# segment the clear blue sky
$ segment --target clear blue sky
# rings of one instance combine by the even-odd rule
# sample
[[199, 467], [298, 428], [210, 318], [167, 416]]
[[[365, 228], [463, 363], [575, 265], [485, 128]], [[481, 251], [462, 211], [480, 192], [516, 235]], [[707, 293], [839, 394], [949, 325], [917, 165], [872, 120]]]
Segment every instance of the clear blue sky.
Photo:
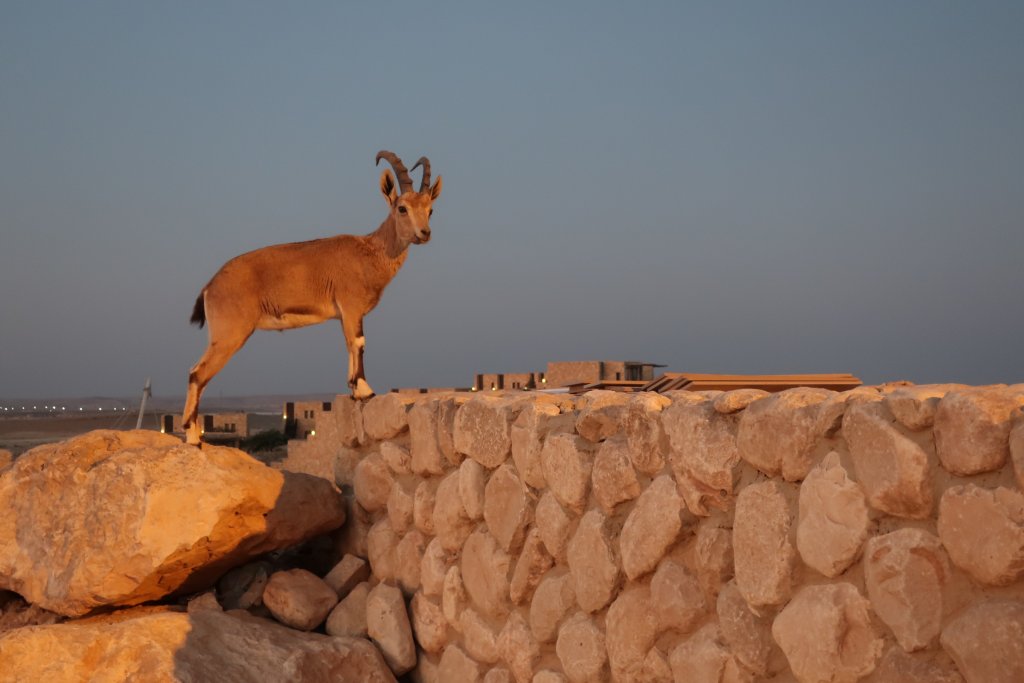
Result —
[[[474, 372], [538, 370], [550, 359], [634, 359], [666, 363], [674, 370], [737, 372], [853, 372], [870, 382], [900, 379], [981, 383], [1024, 381], [1024, 8], [1020, 2], [694, 3], [521, 2], [463, 3], [49, 2], [0, 2], [0, 396], [134, 394], [149, 375], [159, 395], [183, 394], [188, 369], [205, 348], [206, 333], [187, 324], [196, 294], [225, 260], [261, 245], [373, 230], [386, 215], [373, 155], [391, 148], [410, 162], [425, 153], [444, 180], [430, 244], [412, 248], [408, 261], [367, 321], [367, 378], [379, 391], [393, 386], [469, 384]], [[341, 326], [331, 322], [303, 330], [257, 333], [208, 389], [216, 394], [346, 391]]]

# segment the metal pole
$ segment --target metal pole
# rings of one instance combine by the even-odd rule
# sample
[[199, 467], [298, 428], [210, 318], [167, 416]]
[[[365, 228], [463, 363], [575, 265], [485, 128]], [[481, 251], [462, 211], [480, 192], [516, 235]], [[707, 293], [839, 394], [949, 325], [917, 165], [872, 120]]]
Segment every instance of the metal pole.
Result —
[[150, 378], [147, 378], [144, 388], [139, 411], [136, 427], [136, 429], [141, 429], [143, 420], [144, 413], [146, 406], [147, 400], [151, 395], [151, 383]]

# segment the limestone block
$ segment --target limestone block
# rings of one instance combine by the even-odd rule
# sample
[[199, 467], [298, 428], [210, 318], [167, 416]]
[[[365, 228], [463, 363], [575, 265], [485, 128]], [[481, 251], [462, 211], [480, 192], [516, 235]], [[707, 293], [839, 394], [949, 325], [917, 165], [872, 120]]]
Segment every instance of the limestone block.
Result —
[[217, 581], [217, 596], [225, 610], [236, 609], [248, 609], [262, 604], [262, 595], [272, 570], [271, 565], [267, 562], [251, 562], [230, 571]]
[[547, 435], [559, 421], [560, 413], [558, 406], [536, 402], [525, 406], [513, 424], [511, 432], [511, 454], [517, 470], [527, 484], [535, 488], [542, 488], [546, 486], [541, 458], [543, 442]]
[[532, 634], [538, 642], [545, 643], [554, 640], [558, 627], [562, 620], [576, 604], [572, 575], [558, 568], [548, 573], [540, 582], [535, 592], [530, 606], [529, 621]]
[[635, 579], [654, 569], [665, 553], [675, 542], [679, 536], [682, 526], [681, 514], [684, 508], [683, 499], [678, 495], [675, 482], [669, 475], [662, 475], [653, 481], [641, 495], [625, 521], [620, 537], [620, 546], [623, 568], [629, 579]]
[[439, 482], [437, 479], [429, 479], [418, 482], [413, 497], [413, 523], [418, 530], [425, 534], [434, 535], [434, 510]]
[[737, 586], [749, 604], [754, 607], [782, 604], [789, 599], [792, 588], [792, 575], [795, 552], [790, 539], [794, 516], [781, 484], [775, 481], [768, 481], [746, 486], [737, 497], [733, 531], [733, 548]]
[[933, 426], [936, 413], [941, 399], [952, 390], [963, 388], [963, 385], [950, 384], [903, 386], [886, 395], [884, 399], [886, 406], [899, 423], [908, 429], [915, 431], [926, 429]]
[[664, 409], [671, 404], [671, 400], [657, 393], [644, 392], [631, 395], [623, 421], [623, 430], [626, 436], [630, 458], [636, 470], [652, 477], [664, 467], [665, 457], [669, 450], [668, 438], [663, 429], [661, 420]]
[[357, 637], [363, 638], [367, 636], [366, 610], [366, 603], [370, 588], [369, 582], [362, 582], [351, 589], [347, 595], [334, 607], [327, 619], [325, 629], [328, 634], [334, 636]]
[[307, 570], [297, 568], [285, 571], [276, 572], [270, 576], [263, 593], [263, 603], [278, 621], [298, 630], [309, 631], [320, 625], [338, 602], [338, 597], [335, 591], [322, 580]]
[[908, 652], [929, 647], [939, 635], [943, 611], [943, 590], [950, 577], [949, 562], [938, 538], [922, 529], [904, 528], [872, 539], [866, 545], [864, 564], [866, 589], [874, 610], [885, 624], [891, 629], [902, 648]]
[[447, 621], [456, 630], [461, 630], [461, 614], [466, 608], [468, 600], [460, 569], [457, 565], [449, 568], [444, 581], [442, 592], [442, 610]]
[[475, 531], [467, 540], [463, 547], [460, 566], [467, 593], [475, 606], [486, 616], [497, 617], [507, 614], [510, 608], [509, 600], [510, 592], [509, 578], [511, 558], [498, 545], [493, 536], [483, 531]]
[[483, 679], [483, 683], [513, 683], [514, 679], [513, 675], [507, 668], [500, 666], [496, 666], [488, 671]]
[[968, 484], [949, 488], [943, 495], [939, 506], [938, 529], [939, 536], [953, 563], [984, 584], [995, 585], [1008, 585], [1024, 575], [1024, 493], [1001, 487], [991, 490]]
[[500, 657], [507, 665], [517, 683], [529, 683], [541, 655], [540, 647], [532, 632], [526, 616], [520, 611], [514, 611], [509, 616], [498, 637], [498, 647]]
[[367, 556], [373, 574], [380, 580], [390, 580], [395, 578], [397, 574], [396, 559], [396, 548], [400, 537], [392, 530], [388, 516], [383, 516], [372, 526], [367, 536]]
[[769, 393], [763, 390], [750, 388], [744, 388], [725, 392], [713, 399], [713, 405], [715, 410], [719, 413], [725, 415], [736, 413], [744, 409], [751, 403], [759, 399], [769, 395]]
[[487, 468], [494, 469], [509, 457], [511, 449], [511, 423], [514, 416], [513, 404], [503, 399], [480, 395], [475, 397], [460, 408], [455, 418], [454, 433], [454, 443], [455, 449]]
[[514, 604], [521, 604], [529, 597], [543, 576], [553, 564], [553, 559], [546, 550], [539, 531], [535, 528], [527, 534], [521, 554], [515, 564], [510, 585], [510, 596]]
[[461, 631], [463, 638], [463, 645], [468, 654], [475, 660], [487, 664], [494, 664], [498, 662], [498, 635], [484, 619], [472, 608], [468, 608], [460, 614]]
[[345, 554], [340, 562], [336, 564], [324, 578], [325, 583], [334, 590], [339, 598], [343, 598], [358, 584], [368, 580], [370, 573], [370, 568], [365, 559], [349, 554]]
[[719, 626], [723, 642], [742, 665], [760, 677], [769, 677], [785, 668], [785, 661], [781, 651], [773, 638], [771, 629], [773, 618], [767, 614], [757, 614], [750, 609], [734, 582], [729, 582], [719, 593], [716, 606]]
[[507, 553], [518, 549], [522, 543], [526, 526], [532, 515], [532, 509], [526, 487], [516, 474], [515, 469], [509, 465], [505, 464], [496, 469], [486, 484], [483, 515], [489, 531]]
[[968, 683], [1018, 683], [1024, 679], [1024, 600], [994, 599], [970, 605], [944, 628], [941, 637], [941, 646], [952, 658]]
[[429, 653], [440, 653], [448, 643], [448, 624], [441, 607], [421, 592], [417, 592], [412, 599], [410, 605], [411, 621], [415, 639], [421, 649]]
[[337, 533], [338, 543], [337, 550], [342, 553], [347, 553], [366, 558], [368, 554], [367, 537], [373, 522], [373, 515], [356, 502], [354, 494], [351, 490], [342, 497], [346, 512], [346, 523]]
[[438, 444], [441, 452], [450, 466], [459, 466], [465, 456], [456, 449], [454, 443], [454, 425], [459, 409], [468, 400], [462, 396], [439, 400], [437, 412], [438, 436]]
[[869, 503], [873, 508], [895, 516], [922, 519], [931, 515], [933, 504], [932, 483], [927, 454], [921, 447], [893, 427], [881, 402], [853, 406], [847, 411], [843, 426], [843, 435], [849, 447], [857, 479], [864, 489]]
[[346, 447], [340, 447], [335, 454], [333, 462], [333, 473], [334, 481], [338, 488], [351, 490], [353, 486], [355, 468], [364, 456], [358, 451], [354, 449]]
[[703, 591], [696, 577], [683, 566], [674, 560], [667, 558], [661, 562], [650, 583], [651, 604], [650, 609], [656, 620], [659, 631], [675, 630], [681, 633], [689, 633], [707, 612], [707, 608]]
[[799, 519], [797, 527], [797, 546], [804, 563], [830, 578], [840, 575], [856, 560], [867, 537], [870, 521], [864, 494], [859, 485], [851, 480], [841, 464], [837, 453], [832, 452], [810, 472], [800, 488], [799, 499]]
[[1019, 489], [1024, 491], [1024, 409], [1017, 411], [1014, 417], [1014, 425], [1011, 430], [1009, 438], [1009, 448], [1016, 477]]
[[454, 551], [459, 550], [473, 529], [474, 525], [464, 506], [460, 490], [460, 471], [454, 471], [445, 477], [438, 486], [433, 513], [433, 525], [436, 536], [447, 550]]
[[443, 474], [449, 463], [442, 452], [439, 441], [439, 432], [438, 415], [440, 402], [436, 400], [422, 400], [414, 404], [408, 413], [410, 452], [411, 459], [410, 466], [413, 472], [422, 476]]
[[712, 523], [706, 522], [698, 526], [694, 548], [695, 566], [701, 586], [705, 593], [712, 596], [717, 595], [722, 585], [734, 577], [734, 566], [732, 540], [732, 534], [729, 530], [721, 528]]
[[426, 546], [421, 562], [420, 573], [421, 590], [428, 596], [433, 597], [440, 596], [443, 589], [445, 577], [454, 561], [455, 555], [446, 550], [439, 538], [433, 538]]
[[415, 399], [408, 396], [396, 393], [389, 393], [373, 397], [363, 405], [362, 410], [363, 425], [367, 438], [378, 440], [392, 439], [408, 429], [408, 412]]
[[417, 591], [421, 584], [421, 566], [427, 543], [426, 539], [422, 533], [414, 529], [403, 536], [395, 548], [395, 578], [399, 586], [406, 595], [411, 595]]
[[599, 627], [584, 613], [576, 613], [565, 621], [559, 629], [556, 644], [556, 653], [561, 663], [563, 671], [571, 683], [591, 683], [607, 679], [606, 665], [607, 657], [604, 635]]
[[835, 393], [821, 389], [804, 387], [786, 390], [752, 402], [743, 412], [739, 423], [737, 442], [740, 456], [754, 467], [771, 476], [781, 475], [788, 481], [799, 481], [805, 477], [813, 464], [811, 458], [817, 435], [817, 416], [820, 404]]
[[584, 508], [589, 488], [593, 458], [586, 441], [575, 435], [562, 433], [548, 435], [543, 448], [541, 457], [544, 476], [549, 490], [563, 506], [579, 514]]
[[632, 584], [626, 587], [616, 598], [609, 608], [605, 620], [607, 650], [612, 677], [617, 681], [629, 681], [642, 680], [642, 672], [649, 653], [658, 635], [658, 620], [653, 609], [653, 598], [651, 590], [645, 585]]
[[888, 649], [871, 676], [863, 680], [867, 683], [964, 683], [964, 679], [947, 656], [929, 652], [910, 655], [897, 645]]
[[381, 582], [369, 591], [366, 605], [367, 633], [380, 650], [387, 664], [395, 675], [399, 676], [413, 668], [416, 662], [416, 649], [404, 600], [401, 591], [396, 587]]
[[934, 431], [936, 452], [943, 467], [954, 474], [969, 475], [996, 470], [1003, 466], [1009, 455], [1008, 443], [1012, 415], [1021, 403], [1008, 391], [992, 388], [972, 388], [951, 391], [942, 398], [935, 416]]
[[384, 441], [379, 446], [381, 456], [393, 474], [397, 476], [405, 475], [411, 473], [411, 457], [408, 449], [393, 441]]
[[463, 503], [463, 507], [470, 519], [475, 520], [481, 519], [483, 515], [487, 470], [475, 460], [465, 460], [458, 469], [459, 483], [459, 492]]
[[620, 575], [618, 561], [613, 549], [607, 524], [607, 518], [597, 509], [588, 511], [582, 518], [575, 533], [569, 543], [567, 551], [567, 561], [573, 580], [577, 602], [584, 611], [592, 613], [602, 609], [611, 601], [619, 584]]
[[641, 493], [641, 488], [630, 460], [628, 446], [624, 439], [618, 438], [604, 441], [599, 448], [595, 457], [592, 472], [592, 488], [595, 498], [607, 514], [611, 514], [617, 504], [636, 498]]
[[803, 683], [822, 681], [854, 681], [873, 672], [885, 642], [875, 632], [871, 622], [870, 604], [853, 585], [845, 582], [829, 584], [806, 586], [800, 590], [779, 614], [773, 623], [772, 633], [785, 655], [796, 678]]
[[403, 533], [410, 528], [413, 522], [414, 504], [414, 491], [406, 488], [406, 484], [396, 481], [392, 485], [387, 502], [387, 510], [392, 528], [396, 533]]
[[551, 492], [547, 491], [540, 498], [535, 513], [537, 529], [548, 551], [553, 557], [558, 558], [564, 550], [568, 541], [571, 530], [572, 518]]
[[588, 392], [581, 400], [576, 421], [576, 430], [579, 435], [591, 442], [597, 443], [619, 433], [630, 397], [628, 393], [600, 390]]
[[472, 659], [457, 645], [452, 644], [445, 648], [438, 669], [438, 680], [443, 682], [480, 683], [482, 676], [482, 666]]
[[854, 405], [882, 401], [883, 395], [874, 387], [856, 387], [854, 389], [834, 394], [821, 403], [819, 407], [814, 432], [825, 438], [833, 438], [841, 428], [846, 411]]
[[679, 682], [714, 681], [724, 683], [752, 683], [753, 678], [737, 663], [735, 659], [721, 643], [721, 636], [716, 625], [712, 623], [705, 626], [687, 640], [674, 648], [669, 657], [669, 661], [675, 681]]
[[544, 669], [537, 672], [532, 679], [532, 683], [567, 683], [568, 679], [560, 673], [549, 669]]
[[364, 509], [370, 512], [376, 512], [386, 508], [393, 483], [393, 476], [382, 457], [378, 454], [371, 454], [358, 462], [354, 470], [353, 487], [356, 500]]
[[354, 400], [350, 395], [338, 395], [332, 405], [332, 414], [334, 415], [338, 437], [342, 445], [353, 449], [365, 440], [362, 416], [362, 402]]
[[736, 471], [740, 460], [737, 444], [737, 418], [719, 413], [714, 407], [714, 401], [699, 403], [676, 402], [662, 413], [662, 423], [672, 446], [670, 454], [671, 466], [690, 511], [698, 515], [708, 515], [708, 506], [725, 509], [733, 492]]

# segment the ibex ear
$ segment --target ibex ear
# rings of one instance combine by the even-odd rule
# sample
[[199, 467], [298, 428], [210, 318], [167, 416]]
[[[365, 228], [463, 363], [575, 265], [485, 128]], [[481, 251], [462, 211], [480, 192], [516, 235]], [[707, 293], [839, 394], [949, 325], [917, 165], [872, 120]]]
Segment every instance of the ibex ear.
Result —
[[439, 175], [436, 180], [430, 189], [430, 192], [432, 200], [436, 200], [441, 193], [442, 187], [442, 179]]
[[394, 178], [389, 170], [384, 170], [381, 175], [380, 182], [380, 188], [387, 201], [389, 206], [393, 206], [397, 200], [397, 193]]

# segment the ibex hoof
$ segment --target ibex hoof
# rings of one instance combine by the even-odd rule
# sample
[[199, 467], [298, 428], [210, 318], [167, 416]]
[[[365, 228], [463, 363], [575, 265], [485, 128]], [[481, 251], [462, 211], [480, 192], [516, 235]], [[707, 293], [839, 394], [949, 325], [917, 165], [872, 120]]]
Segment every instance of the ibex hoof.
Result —
[[201, 432], [197, 425], [192, 425], [186, 429], [185, 440], [186, 444], [194, 446], [201, 446]]
[[360, 378], [356, 382], [354, 387], [352, 387], [352, 395], [355, 400], [368, 400], [376, 395], [368, 383], [364, 379]]

